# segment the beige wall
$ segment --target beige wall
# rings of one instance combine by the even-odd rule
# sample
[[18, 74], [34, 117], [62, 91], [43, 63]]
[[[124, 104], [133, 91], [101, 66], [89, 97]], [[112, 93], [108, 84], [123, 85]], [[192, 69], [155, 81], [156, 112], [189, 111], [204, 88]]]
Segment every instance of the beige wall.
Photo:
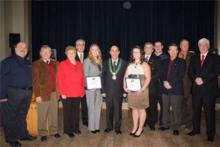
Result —
[[[31, 14], [30, 5], [30, 1], [22, 0], [1, 0], [0, 3], [0, 31], [1, 35], [0, 42], [0, 61], [11, 54], [11, 50], [9, 47], [9, 33], [20, 33], [21, 37], [21, 41], [24, 41], [28, 43], [29, 44], [31, 44], [31, 22], [30, 24], [31, 19], [30, 18]], [[31, 50], [31, 45], [30, 48]]]

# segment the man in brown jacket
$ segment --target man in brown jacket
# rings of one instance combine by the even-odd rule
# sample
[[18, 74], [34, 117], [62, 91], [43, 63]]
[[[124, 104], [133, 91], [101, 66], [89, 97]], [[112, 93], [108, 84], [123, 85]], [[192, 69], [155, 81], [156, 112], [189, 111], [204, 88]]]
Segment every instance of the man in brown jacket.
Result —
[[47, 45], [43, 45], [40, 50], [40, 54], [41, 58], [33, 63], [33, 73], [32, 71], [33, 87], [34, 93], [36, 98], [38, 115], [38, 130], [39, 134], [41, 137], [41, 141], [46, 141], [47, 139], [48, 132], [46, 128], [47, 117], [48, 115], [49, 129], [50, 135], [54, 135], [54, 137], [59, 138], [60, 136], [58, 133], [58, 99], [56, 76], [57, 72], [58, 62], [52, 59], [51, 58], [51, 48]]

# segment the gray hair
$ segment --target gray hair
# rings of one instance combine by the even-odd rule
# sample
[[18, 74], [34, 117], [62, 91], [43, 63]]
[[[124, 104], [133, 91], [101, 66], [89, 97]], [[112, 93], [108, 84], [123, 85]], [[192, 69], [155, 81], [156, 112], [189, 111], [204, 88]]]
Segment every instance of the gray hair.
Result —
[[51, 47], [48, 45], [42, 45], [40, 51], [44, 49], [45, 49], [49, 48], [51, 51]]
[[81, 41], [82, 43], [83, 41], [85, 45], [85, 40], [81, 38], [79, 40], [78, 38], [75, 42], [75, 46], [76, 45]]
[[198, 42], [198, 46], [203, 43], [207, 44], [208, 48], [210, 47], [210, 41], [206, 38], [201, 38]]

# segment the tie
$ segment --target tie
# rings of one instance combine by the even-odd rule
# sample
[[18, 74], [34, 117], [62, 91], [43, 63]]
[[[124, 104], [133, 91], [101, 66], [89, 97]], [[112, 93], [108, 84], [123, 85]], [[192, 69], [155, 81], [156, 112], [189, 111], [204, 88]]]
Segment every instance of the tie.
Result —
[[113, 63], [113, 67], [115, 71], [117, 65], [115, 60]]
[[201, 63], [201, 67], [203, 67], [205, 59], [205, 57], [206, 56], [202, 55]]
[[149, 61], [149, 57], [147, 56], [146, 55], [145, 61], [148, 62]]
[[83, 55], [84, 54], [80, 53], [80, 62], [83, 63]]
[[48, 65], [50, 63], [48, 59], [46, 62]]

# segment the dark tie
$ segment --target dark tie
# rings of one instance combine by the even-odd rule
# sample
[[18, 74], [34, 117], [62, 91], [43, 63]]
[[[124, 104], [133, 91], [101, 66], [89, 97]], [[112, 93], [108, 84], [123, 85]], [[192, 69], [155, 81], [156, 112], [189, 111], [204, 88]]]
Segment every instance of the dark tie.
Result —
[[201, 63], [201, 67], [203, 67], [205, 59], [205, 55], [202, 55]]
[[46, 62], [48, 65], [50, 63], [48, 59]]
[[113, 64], [114, 71], [115, 70], [117, 66], [116, 61], [114, 61]]
[[149, 61], [149, 57], [147, 56], [146, 55], [145, 61], [148, 62]]

